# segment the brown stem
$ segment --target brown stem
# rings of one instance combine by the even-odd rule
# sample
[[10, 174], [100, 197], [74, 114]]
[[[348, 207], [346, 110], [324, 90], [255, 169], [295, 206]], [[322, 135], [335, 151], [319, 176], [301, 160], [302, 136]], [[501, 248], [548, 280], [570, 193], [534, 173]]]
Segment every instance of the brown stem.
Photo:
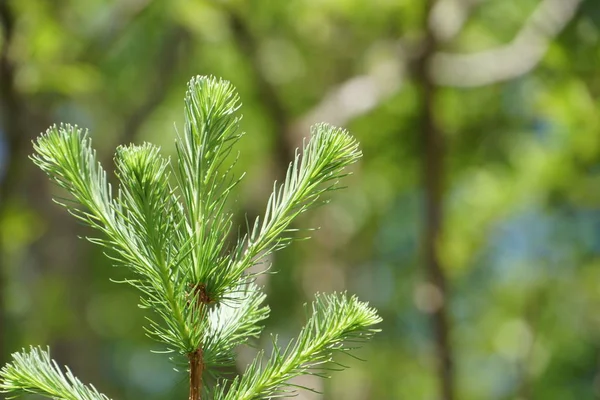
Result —
[[[203, 382], [202, 378], [205, 366], [203, 359], [203, 351], [200, 345], [196, 350], [188, 354], [190, 377], [189, 381], [190, 385], [189, 400], [200, 400], [201, 398], [202, 388]], [[200, 311], [200, 315], [204, 316], [205, 307], [214, 301], [206, 289], [206, 285], [202, 283], [191, 284], [190, 302], [188, 302], [188, 306], [193, 307], [202, 307]]]
[[438, 381], [440, 388], [440, 398], [444, 400], [454, 400], [453, 364], [452, 351], [449, 336], [448, 296], [447, 280], [441, 264], [439, 249], [443, 228], [444, 174], [444, 159], [445, 153], [443, 132], [436, 119], [435, 106], [438, 90], [429, 72], [431, 60], [438, 46], [435, 35], [429, 24], [429, 16], [435, 0], [428, 0], [424, 23], [425, 31], [425, 38], [422, 52], [415, 65], [416, 78], [421, 89], [422, 109], [421, 119], [423, 162], [422, 169], [424, 188], [425, 214], [423, 243], [424, 249], [424, 266], [428, 281], [439, 300], [435, 307], [431, 311], [432, 324], [434, 331]]
[[190, 385], [189, 400], [201, 400], [202, 382], [202, 377], [204, 369], [203, 356], [203, 352], [200, 347], [193, 352], [188, 355], [189, 360], [190, 372]]

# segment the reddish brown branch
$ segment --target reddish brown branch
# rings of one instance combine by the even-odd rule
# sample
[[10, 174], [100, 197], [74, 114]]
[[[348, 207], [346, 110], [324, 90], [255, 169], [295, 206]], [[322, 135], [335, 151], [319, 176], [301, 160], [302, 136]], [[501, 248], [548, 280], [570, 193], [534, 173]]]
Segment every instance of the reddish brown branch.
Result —
[[[189, 381], [190, 385], [189, 400], [200, 400], [201, 398], [202, 388], [203, 382], [202, 378], [205, 367], [203, 359], [203, 351], [200, 345], [196, 350], [188, 354], [190, 378]], [[202, 283], [191, 284], [192, 290], [190, 294], [194, 301], [187, 302], [189, 306], [196, 307], [205, 307], [214, 301], [206, 290], [206, 285]], [[202, 308], [201, 313], [204, 312]]]
[[190, 376], [190, 385], [189, 400], [201, 400], [202, 382], [202, 377], [204, 370], [203, 356], [203, 352], [201, 348], [199, 348], [188, 355], [189, 360]]
[[189, 306], [194, 298], [197, 305], [202, 304], [207, 305], [213, 303], [214, 299], [210, 297], [210, 296], [206, 289], [206, 285], [201, 283], [196, 284], [189, 284], [192, 291], [190, 294], [190, 299], [188, 303]]

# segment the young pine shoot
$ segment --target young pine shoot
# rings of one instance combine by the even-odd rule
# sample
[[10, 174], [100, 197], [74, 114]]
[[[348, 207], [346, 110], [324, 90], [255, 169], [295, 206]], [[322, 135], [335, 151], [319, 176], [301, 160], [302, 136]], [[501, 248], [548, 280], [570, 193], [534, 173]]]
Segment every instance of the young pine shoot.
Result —
[[[151, 144], [119, 146], [115, 155], [116, 175], [120, 183], [115, 191], [108, 182], [106, 173], [99, 163], [87, 132], [72, 125], [53, 126], [34, 143], [33, 161], [57, 183], [71, 194], [73, 201], [60, 203], [75, 217], [101, 232], [100, 238], [88, 239], [105, 247], [110, 258], [131, 270], [132, 278], [125, 281], [141, 292], [140, 303], [153, 314], [145, 330], [168, 351], [185, 359], [189, 375], [189, 400], [250, 400], [292, 396], [295, 388], [288, 380], [303, 374], [326, 376], [335, 352], [347, 352], [377, 331], [373, 326], [381, 321], [374, 308], [345, 293], [319, 294], [307, 310], [311, 315], [298, 337], [282, 349], [275, 343], [270, 357], [261, 352], [241, 375], [233, 379], [223, 374], [224, 367], [235, 365], [235, 348], [260, 335], [263, 321], [269, 316], [269, 307], [262, 305], [265, 295], [248, 270], [268, 255], [288, 245], [294, 238], [290, 224], [300, 214], [325, 201], [322, 196], [336, 188], [347, 167], [361, 157], [357, 142], [344, 130], [322, 123], [311, 128], [311, 136], [290, 164], [284, 182], [274, 185], [263, 216], [248, 226], [248, 232], [231, 245], [228, 241], [233, 222], [232, 214], [226, 207], [228, 197], [240, 178], [233, 177], [230, 153], [243, 134], [238, 131], [240, 100], [234, 88], [228, 81], [198, 76], [189, 82], [185, 100], [185, 135], [177, 140], [177, 165], [161, 155], [158, 147]], [[56, 399], [73, 400], [109, 400], [92, 386], [86, 386], [67, 369], [63, 371], [50, 357], [48, 350], [34, 347], [13, 354], [12, 361], [0, 370], [0, 391], [13, 396], [25, 393], [34, 393]]]

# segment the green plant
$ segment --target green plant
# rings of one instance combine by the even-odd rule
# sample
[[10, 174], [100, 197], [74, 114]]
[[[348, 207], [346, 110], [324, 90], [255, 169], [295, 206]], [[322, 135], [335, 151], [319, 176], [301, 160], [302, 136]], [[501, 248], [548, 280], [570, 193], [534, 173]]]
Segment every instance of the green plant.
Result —
[[[273, 187], [263, 219], [257, 218], [236, 243], [228, 246], [226, 240], [232, 227], [232, 215], [226, 208], [227, 197], [239, 180], [232, 175], [231, 150], [242, 135], [238, 130], [240, 100], [230, 82], [198, 76], [190, 81], [185, 100], [185, 130], [183, 139], [177, 141], [177, 164], [172, 170], [170, 160], [162, 157], [158, 148], [150, 144], [121, 146], [115, 154], [116, 174], [121, 184], [114, 193], [104, 171], [98, 162], [88, 134], [73, 125], [53, 126], [34, 143], [33, 161], [57, 183], [73, 196], [74, 202], [62, 202], [72, 215], [102, 232], [103, 237], [89, 240], [105, 247], [111, 259], [131, 269], [135, 277], [125, 282], [141, 291], [141, 304], [155, 315], [146, 328], [149, 335], [166, 346], [167, 351], [185, 358], [189, 370], [190, 400], [206, 399], [225, 400], [263, 399], [291, 395], [293, 387], [285, 383], [292, 377], [302, 374], [324, 375], [334, 352], [348, 352], [356, 341], [368, 339], [376, 330], [371, 327], [381, 321], [375, 310], [366, 304], [344, 294], [319, 294], [310, 308], [312, 313], [297, 339], [281, 349], [274, 342], [274, 350], [268, 358], [261, 352], [242, 375], [225, 384], [227, 377], [219, 375], [220, 367], [234, 364], [234, 348], [261, 334], [260, 323], [269, 315], [269, 308], [262, 305], [265, 296], [247, 270], [267, 255], [288, 245], [294, 238], [290, 224], [295, 217], [323, 201], [322, 196], [335, 188], [346, 167], [361, 157], [357, 142], [344, 130], [324, 124], [313, 126], [311, 137], [289, 166], [284, 182]], [[13, 354], [13, 360], [0, 371], [0, 391], [12, 394], [31, 392], [58, 399], [98, 400], [107, 398], [91, 386], [84, 386], [68, 369], [64, 374], [45, 349], [33, 348]], [[202, 383], [208, 373], [216, 378], [217, 384], [210, 388]]]

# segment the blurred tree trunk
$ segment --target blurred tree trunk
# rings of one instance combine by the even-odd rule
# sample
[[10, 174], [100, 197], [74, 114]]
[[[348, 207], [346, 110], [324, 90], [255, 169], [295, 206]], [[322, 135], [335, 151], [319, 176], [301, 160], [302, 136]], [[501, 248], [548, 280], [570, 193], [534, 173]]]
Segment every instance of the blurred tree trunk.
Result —
[[420, 87], [421, 95], [421, 113], [420, 120], [422, 147], [422, 176], [424, 188], [424, 229], [423, 234], [424, 268], [426, 272], [428, 301], [430, 305], [427, 311], [431, 316], [434, 333], [438, 381], [440, 388], [440, 398], [444, 400], [454, 400], [453, 362], [451, 345], [449, 336], [450, 326], [448, 311], [449, 296], [446, 278], [440, 258], [439, 249], [443, 231], [444, 179], [445, 172], [444, 167], [444, 137], [441, 127], [437, 124], [435, 109], [438, 90], [429, 71], [430, 62], [438, 47], [437, 41], [429, 20], [435, 0], [427, 0], [423, 24], [425, 35], [421, 54], [416, 61], [415, 77]]
[[[31, 205], [45, 221], [56, 221], [50, 226], [59, 226], [61, 231], [71, 233], [76, 230], [75, 224], [63, 221], [62, 216], [57, 215], [58, 209], [54, 204], [47, 206], [41, 203], [36, 203], [36, 199], [49, 199], [46, 182], [22, 179], [22, 172], [26, 167], [29, 145], [34, 136], [48, 124], [47, 107], [37, 107], [34, 99], [27, 99], [20, 93], [15, 85], [16, 66], [10, 56], [16, 18], [7, 0], [0, 0], [0, 23], [2, 30], [3, 42], [0, 57], [0, 105], [2, 128], [6, 150], [6, 160], [0, 187], [0, 218], [5, 217], [10, 202], [24, 193], [32, 193], [27, 196], [27, 201], [34, 200]], [[0, 240], [0, 325], [0, 365], [4, 365], [10, 352], [9, 339], [19, 335], [11, 335], [15, 326], [10, 326], [6, 308], [6, 290], [8, 286], [6, 279], [8, 260], [5, 244]], [[35, 245], [31, 247], [30, 252], [35, 268], [41, 268], [42, 261], [46, 272], [59, 271], [66, 265], [59, 256], [57, 260], [52, 255], [62, 254], [75, 264], [79, 264], [72, 248], [67, 246], [73, 242], [62, 243], [63, 251], [58, 253], [50, 240], [41, 246]], [[71, 354], [78, 354], [75, 352], [60, 351], [64, 346], [57, 345], [53, 353], [58, 359], [69, 360]], [[29, 289], [34, 289], [37, 282], [28, 282]], [[63, 236], [58, 234], [52, 237], [60, 242]], [[82, 304], [76, 299], [75, 304]], [[32, 300], [37, 301], [34, 294]]]
[[[15, 19], [7, 0], [0, 0], [0, 27], [2, 34], [2, 44], [0, 56], [0, 113], [1, 131], [5, 145], [5, 158], [0, 185], [0, 219], [5, 215], [7, 203], [7, 198], [14, 190], [17, 184], [17, 176], [20, 168], [19, 155], [23, 154], [24, 144], [28, 142], [27, 130], [25, 126], [24, 103], [17, 92], [14, 85], [14, 66], [9, 55], [14, 31]], [[6, 256], [3, 243], [0, 235], [0, 365], [3, 365], [8, 353], [6, 348], [7, 342], [8, 320], [6, 310], [6, 291], [7, 285], [5, 281], [6, 268], [5, 264]]]
[[[57, 274], [67, 287], [74, 288], [63, 295], [65, 303], [74, 316], [73, 321], [81, 321], [85, 316], [87, 304], [87, 287], [91, 279], [88, 268], [89, 246], [80, 242], [77, 236], [84, 236], [82, 227], [66, 214], [65, 210], [50, 202], [49, 181], [40, 173], [28, 179], [21, 179], [21, 171], [27, 166], [30, 141], [49, 124], [51, 107], [38, 103], [38, 98], [25, 98], [15, 86], [15, 72], [17, 67], [10, 57], [11, 46], [17, 17], [6, 0], [0, 0], [0, 26], [3, 40], [0, 49], [0, 125], [6, 149], [6, 159], [0, 183], [0, 217], [7, 212], [7, 203], [21, 193], [28, 204], [52, 231], [52, 235], [37, 242], [28, 250], [34, 269], [43, 269], [42, 280]], [[145, 121], [164, 99], [176, 73], [186, 46], [191, 42], [187, 31], [175, 25], [158, 52], [154, 92], [137, 109], [131, 110], [129, 117], [123, 123], [124, 128], [119, 134], [118, 141], [134, 141]], [[60, 363], [71, 365], [82, 377], [91, 377], [98, 374], [97, 365], [89, 362], [89, 356], [99, 349], [93, 335], [87, 334], [84, 324], [74, 331], [76, 335], [64, 335], [64, 331], [58, 332], [50, 345], [53, 355]], [[9, 327], [6, 309], [6, 272], [9, 261], [0, 235], [0, 365], [4, 365], [10, 352], [8, 340], [19, 336], [12, 331], [17, 327]], [[32, 302], [40, 301], [36, 296], [44, 296], [44, 291], [32, 293]], [[28, 288], [33, 290], [38, 282], [27, 282]], [[36, 318], [36, 309], [31, 309], [31, 317]]]

